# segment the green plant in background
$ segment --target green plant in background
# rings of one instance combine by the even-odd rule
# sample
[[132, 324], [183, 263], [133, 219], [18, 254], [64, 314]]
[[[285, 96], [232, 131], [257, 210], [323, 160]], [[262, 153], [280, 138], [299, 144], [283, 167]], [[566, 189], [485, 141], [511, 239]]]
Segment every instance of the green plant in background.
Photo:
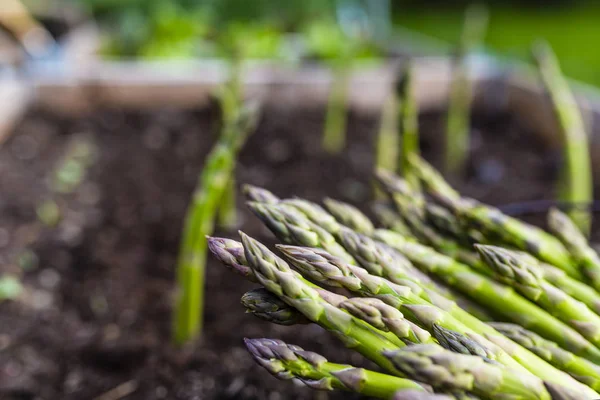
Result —
[[401, 148], [399, 152], [400, 159], [397, 166], [399, 171], [414, 188], [418, 188], [419, 184], [418, 179], [412, 175], [408, 160], [413, 155], [420, 155], [419, 147], [418, 106], [414, 93], [413, 72], [412, 64], [409, 61], [404, 68], [398, 81], [396, 89], [399, 101], [399, 132], [401, 136]]
[[323, 148], [330, 153], [338, 153], [344, 148], [346, 141], [347, 110], [348, 94], [351, 72], [359, 60], [374, 59], [377, 53], [374, 47], [369, 42], [366, 28], [356, 21], [347, 23], [355, 28], [350, 32], [345, 32], [339, 24], [332, 18], [320, 18], [309, 23], [304, 30], [304, 35], [309, 55], [315, 56], [330, 67], [332, 74], [332, 78], [322, 141]]
[[469, 76], [469, 69], [468, 58], [471, 52], [482, 44], [488, 22], [488, 12], [485, 6], [478, 4], [467, 7], [462, 33], [453, 63], [453, 74], [451, 82], [446, 131], [446, 154], [445, 165], [448, 172], [457, 173], [462, 171], [468, 156], [469, 146], [471, 107], [473, 95], [473, 88]]
[[255, 127], [258, 116], [258, 110], [256, 106], [248, 105], [239, 108], [235, 117], [223, 125], [221, 134], [215, 146], [207, 158], [186, 215], [182, 240], [177, 265], [177, 298], [174, 313], [174, 322], [173, 339], [176, 344], [183, 344], [194, 339], [198, 336], [202, 328], [204, 293], [204, 279], [207, 247], [205, 237], [213, 232], [217, 212], [234, 170], [237, 155], [248, 135]]
[[[272, 27], [236, 22], [225, 25], [227, 21], [223, 21], [223, 28], [215, 39], [218, 46], [219, 54], [229, 63], [229, 78], [221, 89], [219, 97], [220, 101], [223, 127], [234, 127], [234, 121], [244, 100], [243, 69], [244, 60], [255, 58], [275, 58], [280, 53], [281, 39], [280, 33]], [[223, 227], [232, 228], [237, 224], [236, 191], [235, 174], [233, 173], [224, 193], [218, 215], [218, 224]]]
[[375, 170], [396, 171], [398, 163], [399, 136], [398, 133], [398, 100], [395, 91], [392, 91], [386, 100], [382, 108], [380, 118], [380, 122], [375, 149]]
[[584, 123], [580, 110], [566, 80], [562, 74], [558, 61], [549, 45], [545, 42], [538, 42], [533, 49], [534, 57], [543, 83], [551, 99], [560, 128], [563, 144], [563, 163], [559, 185], [559, 200], [569, 203], [573, 208], [568, 214], [574, 221], [585, 235], [589, 235], [591, 224], [591, 216], [588, 210], [581, 209], [593, 201], [593, 183], [589, 145]]

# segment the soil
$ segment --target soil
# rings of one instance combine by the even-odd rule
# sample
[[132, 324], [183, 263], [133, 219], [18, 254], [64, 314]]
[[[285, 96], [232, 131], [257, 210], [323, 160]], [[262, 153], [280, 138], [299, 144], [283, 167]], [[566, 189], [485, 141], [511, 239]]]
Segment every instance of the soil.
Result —
[[[27, 114], [0, 152], [0, 272], [21, 276], [25, 291], [15, 300], [0, 302], [0, 399], [265, 399], [354, 398], [344, 393], [316, 393], [300, 385], [276, 380], [253, 362], [241, 343], [244, 337], [275, 337], [317, 352], [335, 361], [370, 366], [315, 325], [285, 327], [270, 325], [244, 313], [238, 298], [253, 286], [209, 259], [207, 270], [205, 325], [202, 341], [193, 348], [177, 349], [169, 345], [174, 269], [184, 212], [205, 157], [216, 137], [218, 116], [212, 107], [199, 110], [163, 110], [159, 112], [136, 112], [117, 110], [97, 110], [93, 115], [70, 119], [35, 110]], [[319, 150], [324, 111], [320, 108], [283, 108], [271, 105], [242, 153], [237, 170], [237, 181], [261, 185], [284, 197], [296, 195], [317, 201], [328, 195], [367, 208], [373, 139], [377, 131], [377, 116], [351, 113], [349, 121], [348, 146], [343, 154], [333, 157]], [[452, 181], [467, 194], [496, 205], [525, 200], [552, 198], [558, 157], [533, 139], [534, 135], [519, 128], [509, 116], [497, 111], [475, 117], [471, 161], [467, 176]], [[86, 143], [88, 167], [83, 181], [65, 193], [58, 193], [52, 176], [75, 143]], [[443, 118], [434, 113], [422, 116], [422, 150], [438, 166]], [[246, 233], [273, 244], [272, 235], [243, 207], [243, 199], [239, 198], [239, 225]], [[51, 199], [59, 206], [62, 217], [56, 226], [44, 225], [36, 215], [37, 206]], [[218, 231], [217, 235], [236, 237], [235, 231]]]

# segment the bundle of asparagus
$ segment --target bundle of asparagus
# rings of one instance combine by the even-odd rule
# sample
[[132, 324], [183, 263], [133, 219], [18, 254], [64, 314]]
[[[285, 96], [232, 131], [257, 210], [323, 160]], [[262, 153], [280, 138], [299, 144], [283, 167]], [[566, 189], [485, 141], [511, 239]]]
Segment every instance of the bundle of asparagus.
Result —
[[[327, 198], [322, 206], [303, 199], [281, 199], [267, 190], [247, 185], [244, 190], [250, 208], [284, 244], [275, 246], [280, 256], [256, 240], [241, 232], [241, 243], [232, 239], [208, 237], [208, 248], [224, 265], [245, 278], [262, 286], [241, 297], [246, 311], [266, 321], [285, 326], [316, 324], [332, 333], [349, 349], [355, 350], [381, 368], [381, 372], [330, 362], [319, 355], [274, 339], [246, 339], [246, 345], [257, 362], [279, 379], [296, 379], [313, 388], [325, 390], [341, 389], [379, 398], [410, 399], [600, 399], [600, 333], [600, 298], [595, 281], [600, 259], [567, 216], [553, 209], [549, 221], [555, 236], [460, 195], [427, 163], [413, 154], [407, 165], [420, 184], [414, 186], [389, 173], [377, 173], [377, 182], [390, 201], [379, 201], [374, 209], [379, 224], [375, 224], [356, 207]], [[586, 276], [594, 287], [587, 286]]]

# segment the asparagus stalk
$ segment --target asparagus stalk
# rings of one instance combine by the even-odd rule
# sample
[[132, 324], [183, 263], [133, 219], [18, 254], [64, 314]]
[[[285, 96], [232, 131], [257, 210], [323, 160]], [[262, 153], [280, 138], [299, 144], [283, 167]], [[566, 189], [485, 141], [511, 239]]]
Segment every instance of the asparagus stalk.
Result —
[[539, 356], [559, 369], [568, 373], [576, 379], [596, 390], [600, 390], [600, 366], [593, 363], [561, 348], [555, 343], [545, 339], [540, 336], [517, 325], [508, 323], [492, 323], [491, 325], [497, 330], [506, 336]]
[[555, 342], [576, 354], [596, 362], [600, 362], [600, 351], [579, 333], [515, 292], [507, 286], [497, 283], [482, 275], [473, 271], [467, 266], [436, 252], [432, 249], [417, 243], [411, 242], [394, 232], [382, 230], [377, 230], [374, 235], [375, 238], [397, 249], [419, 267], [431, 274], [435, 275], [451, 286], [462, 292], [502, 317], [537, 333], [546, 338]]
[[285, 207], [291, 208], [294, 211], [298, 212], [315, 224], [317, 224], [334, 236], [336, 236], [341, 228], [341, 224], [337, 221], [335, 217], [329, 213], [322, 207], [318, 204], [310, 201], [298, 198], [291, 199], [286, 199], [279, 203]]
[[359, 233], [370, 235], [375, 229], [370, 219], [357, 208], [353, 205], [329, 198], [325, 198], [324, 203], [325, 207], [330, 214], [340, 223]]
[[314, 352], [306, 351], [296, 345], [290, 345], [275, 339], [244, 339], [245, 345], [257, 363], [278, 379], [286, 380], [297, 379], [312, 389], [323, 390], [332, 390], [336, 389], [358, 393], [366, 396], [384, 399], [391, 399], [397, 392], [419, 396], [418, 393], [427, 393], [424, 387], [413, 381], [348, 365], [332, 363], [322, 356]]
[[[401, 311], [407, 318], [428, 330], [433, 330], [433, 324], [437, 324], [451, 330], [470, 335], [474, 338], [475, 332], [464, 325], [456, 319], [448, 312], [444, 311], [448, 303], [455, 309], [459, 309], [453, 302], [437, 303], [433, 304], [414, 294], [409, 287], [395, 284], [379, 277], [370, 274], [361, 268], [346, 263], [322, 250], [280, 245], [278, 248], [291, 263], [305, 276], [309, 279], [333, 287], [341, 287], [363, 296], [378, 298]], [[502, 349], [479, 336], [478, 340], [484, 341], [494, 352], [496, 359], [511, 368], [521, 370], [524, 374], [529, 372], [506, 354]]]
[[398, 369], [414, 380], [427, 383], [439, 390], [459, 390], [473, 393], [484, 399], [511, 399], [552, 400], [550, 395], [539, 378], [529, 375], [520, 375], [509, 369], [487, 363], [480, 357], [455, 353], [434, 344], [413, 345], [401, 350], [383, 352]]
[[334, 154], [341, 152], [345, 145], [346, 141], [346, 133], [347, 119], [346, 112], [348, 97], [348, 93], [350, 81], [350, 69], [346, 66], [341, 66], [335, 70], [331, 88], [328, 105], [323, 136], [323, 148], [328, 152]]
[[559, 319], [573, 327], [593, 344], [600, 347], [600, 317], [592, 311], [583, 303], [574, 299], [558, 288], [546, 281], [543, 277], [543, 273], [537, 264], [535, 259], [527, 254], [489, 245], [475, 245], [478, 251], [486, 262], [496, 273], [499, 280], [513, 287], [526, 297]]
[[350, 298], [340, 303], [340, 307], [356, 317], [367, 322], [378, 329], [387, 332], [391, 332], [407, 344], [415, 344], [432, 342], [432, 337], [430, 333], [405, 319], [403, 314], [397, 309], [376, 298], [366, 298]]
[[253, 201], [261, 203], [276, 204], [281, 200], [271, 192], [263, 188], [252, 185], [246, 184], [242, 186], [242, 191], [244, 195], [248, 201]]
[[[334, 236], [320, 225], [311, 221], [303, 214], [289, 206], [287, 207], [276, 204], [268, 204], [251, 202], [247, 205], [262, 222], [282, 241], [286, 243], [298, 244], [311, 247], [321, 247], [333, 254], [341, 257], [350, 262], [354, 262], [353, 258], [345, 250], [336, 240]], [[338, 225], [334, 218], [332, 222]], [[331, 223], [331, 221], [322, 221], [326, 223]]]
[[462, 334], [444, 328], [434, 323], [433, 332], [432, 332], [435, 338], [442, 347], [457, 353], [473, 355], [480, 357], [490, 363], [497, 363], [489, 356], [493, 357], [493, 353], [489, 351], [486, 347]]
[[[590, 154], [585, 126], [580, 110], [566, 80], [562, 74], [558, 61], [551, 48], [545, 41], [536, 45], [533, 50], [534, 57], [538, 67], [540, 75], [553, 103], [562, 134], [564, 153], [564, 160], [559, 187], [559, 199], [574, 204], [586, 204], [591, 202], [593, 198], [593, 180], [591, 170]], [[590, 211], [573, 209], [569, 214], [576, 224], [585, 235], [589, 235], [591, 220]]]
[[[222, 122], [225, 135], [234, 136], [246, 136], [245, 132], [236, 131], [236, 119], [242, 104], [243, 98], [241, 78], [241, 57], [235, 54], [231, 59], [231, 66], [230, 77], [220, 96], [221, 100]], [[218, 225], [229, 229], [234, 228], [237, 222], [236, 191], [235, 171], [232, 171], [231, 176], [226, 186], [222, 195], [222, 200], [217, 212]]]
[[427, 224], [425, 220], [426, 216], [426, 203], [420, 192], [413, 191], [406, 181], [384, 171], [378, 171], [377, 176], [379, 182], [390, 196], [394, 202], [396, 208], [411, 230], [412, 234], [422, 242], [431, 246], [442, 253], [458, 260], [478, 270], [486, 269], [477, 255], [473, 251], [465, 249], [462, 245], [455, 240], [444, 235]]
[[218, 261], [219, 261], [228, 268], [252, 282], [257, 282], [253, 270], [248, 265], [244, 252], [243, 246], [240, 242], [230, 239], [213, 237], [207, 236], [208, 248]]
[[399, 121], [399, 130], [401, 134], [401, 149], [399, 153], [400, 159], [398, 165], [402, 174], [413, 187], [418, 188], [419, 183], [417, 178], [413, 176], [408, 164], [408, 157], [412, 154], [420, 154], [419, 147], [418, 118], [418, 106], [414, 94], [413, 85], [412, 68], [409, 62], [403, 70], [400, 78], [397, 83], [397, 89], [400, 105], [399, 110], [400, 114]]
[[[281, 325], [290, 325], [309, 322], [301, 312], [280, 300], [277, 296], [271, 294], [263, 288], [260, 288], [246, 293], [242, 298], [242, 302], [247, 311], [264, 320]], [[230, 239], [207, 237], [209, 248], [215, 257], [227, 267], [252, 282], [258, 282], [253, 269], [249, 267], [242, 243]], [[341, 303], [348, 299], [343, 296], [329, 292], [297, 275], [296, 278], [306, 285], [315, 290], [323, 299], [333, 306], [339, 308]], [[399, 346], [403, 343], [397, 336], [387, 331], [382, 331], [377, 333]]]
[[226, 187], [231, 178], [237, 154], [245, 139], [246, 134], [253, 129], [257, 120], [258, 108], [251, 106], [240, 109], [235, 122], [235, 134], [225, 131], [207, 158], [185, 218], [183, 237], [177, 263], [177, 282], [178, 290], [174, 314], [173, 339], [177, 344], [182, 344], [195, 338], [200, 334], [202, 327], [204, 276], [207, 248], [205, 236], [212, 233], [218, 207]]
[[413, 157], [411, 163], [427, 191], [440, 202], [454, 211], [462, 225], [480, 230], [487, 237], [493, 237], [497, 244], [512, 246], [535, 255], [539, 259], [561, 268], [571, 276], [579, 280], [583, 280], [583, 276], [578, 269], [573, 266], [570, 254], [558, 239], [536, 227], [506, 215], [496, 208], [484, 205], [471, 199], [462, 199], [443, 179], [438, 173], [423, 160]]
[[392, 205], [390, 205], [384, 202], [379, 201], [372, 204], [372, 210], [379, 225], [385, 228], [408, 236], [413, 236], [409, 228], [406, 223], [402, 218], [397, 212]]
[[397, 170], [397, 161], [398, 157], [397, 152], [399, 139], [397, 134], [398, 126], [398, 101], [396, 93], [392, 93], [386, 100], [383, 106], [381, 115], [378, 135], [376, 144], [375, 165], [377, 169], [382, 169], [392, 171]]
[[416, 175], [427, 192], [433, 195], [440, 201], [445, 200], [444, 205], [450, 205], [461, 198], [460, 194], [447, 183], [438, 171], [434, 168], [421, 157], [415, 154], [408, 156], [408, 162], [412, 172]]
[[276, 296], [272, 294], [264, 288], [258, 288], [245, 293], [241, 299], [241, 304], [246, 308], [246, 313], [250, 313], [263, 320], [279, 325], [287, 326], [299, 324], [305, 324], [309, 322], [303, 315], [294, 308], [289, 306]]
[[449, 105], [447, 120], [446, 145], [446, 170], [453, 173], [461, 172], [464, 168], [469, 149], [469, 143], [471, 108], [473, 96], [473, 89], [469, 75], [468, 55], [482, 43], [488, 23], [488, 9], [478, 3], [467, 8], [461, 39], [454, 62], [453, 78], [451, 83]]
[[319, 293], [290, 268], [286, 262], [278, 257], [259, 242], [240, 232], [248, 264], [252, 268], [257, 279], [265, 288], [280, 298], [287, 304], [295, 308], [311, 321], [334, 333], [348, 347], [357, 351], [374, 362], [387, 371], [394, 374], [398, 373], [391, 364], [380, 352], [385, 349], [397, 349], [400, 342], [394, 343], [390, 341], [376, 329], [364, 321], [352, 316], [323, 299]]
[[598, 292], [591, 287], [582, 282], [569, 277], [563, 270], [545, 263], [539, 263], [541, 269], [542, 269], [544, 278], [553, 285], [560, 288], [566, 293], [577, 300], [581, 301], [597, 314], [600, 315], [600, 296]]
[[596, 252], [589, 244], [584, 234], [568, 216], [557, 209], [551, 209], [548, 215], [548, 224], [550, 229], [555, 236], [558, 237], [568, 250], [577, 264], [581, 269], [586, 277], [590, 280], [590, 284], [597, 290], [600, 290], [600, 258]]

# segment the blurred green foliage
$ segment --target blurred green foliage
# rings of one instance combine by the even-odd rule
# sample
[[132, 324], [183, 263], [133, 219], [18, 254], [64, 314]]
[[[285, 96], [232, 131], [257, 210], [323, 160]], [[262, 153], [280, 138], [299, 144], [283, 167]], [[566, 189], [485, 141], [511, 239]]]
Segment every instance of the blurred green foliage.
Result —
[[[149, 59], [183, 59], [203, 57], [230, 57], [282, 59], [297, 59], [302, 56], [328, 60], [374, 57], [378, 52], [370, 41], [368, 32], [359, 24], [351, 21], [343, 27], [337, 22], [340, 4], [348, 4], [360, 8], [366, 0], [197, 0], [79, 0], [101, 24], [107, 34], [103, 50], [104, 56]], [[304, 47], [291, 42], [288, 33], [296, 33], [303, 38]], [[348, 30], [348, 26], [357, 28]]]
[[[490, 20], [485, 46], [501, 56], [529, 61], [531, 44], [542, 37], [548, 41], [558, 56], [565, 75], [583, 81], [600, 86], [600, 52], [596, 51], [596, 39], [600, 30], [600, 1], [582, 1], [576, 2], [554, 1], [553, 4], [534, 2], [534, 6], [524, 6], [523, 3], [508, 5], [502, 2], [490, 2]], [[456, 43], [460, 33], [464, 8], [438, 3], [435, 12], [417, 5], [409, 7], [396, 7], [394, 19], [395, 23], [449, 43]]]

